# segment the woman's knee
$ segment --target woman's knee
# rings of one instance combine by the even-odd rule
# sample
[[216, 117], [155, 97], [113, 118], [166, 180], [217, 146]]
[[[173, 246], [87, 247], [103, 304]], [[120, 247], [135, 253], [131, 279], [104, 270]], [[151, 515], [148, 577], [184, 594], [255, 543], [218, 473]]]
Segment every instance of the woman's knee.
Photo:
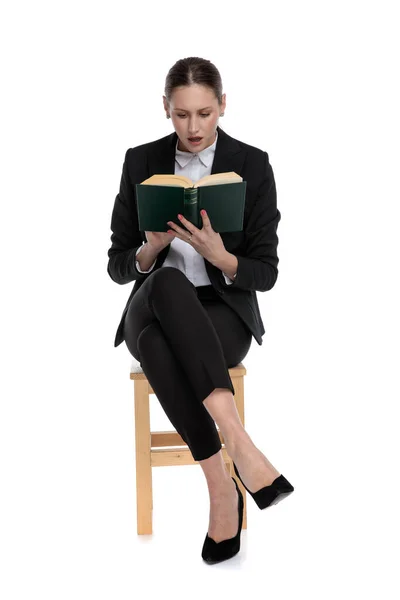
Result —
[[247, 337], [242, 339], [240, 344], [235, 348], [233, 352], [229, 357], [229, 362], [227, 359], [227, 364], [228, 368], [232, 368], [241, 362], [247, 355], [250, 349], [252, 341], [252, 334], [249, 332], [247, 335]]

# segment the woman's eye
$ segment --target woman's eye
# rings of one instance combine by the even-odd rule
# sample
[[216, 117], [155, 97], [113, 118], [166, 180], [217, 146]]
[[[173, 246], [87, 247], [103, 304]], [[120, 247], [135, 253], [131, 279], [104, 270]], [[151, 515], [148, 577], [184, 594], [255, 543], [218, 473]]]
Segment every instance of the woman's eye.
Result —
[[[185, 115], [178, 114], [177, 116], [180, 118], [184, 118], [187, 116]], [[209, 114], [201, 114], [202, 117], [206, 117], [210, 116], [210, 112]]]

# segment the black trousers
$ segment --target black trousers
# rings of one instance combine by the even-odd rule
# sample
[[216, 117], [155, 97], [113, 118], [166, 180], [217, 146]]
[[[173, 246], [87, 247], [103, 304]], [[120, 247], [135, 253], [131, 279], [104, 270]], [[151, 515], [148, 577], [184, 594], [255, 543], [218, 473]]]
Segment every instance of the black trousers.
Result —
[[125, 318], [124, 327], [125, 342], [130, 352], [139, 362], [159, 401], [170, 421], [188, 446], [195, 460], [203, 460], [218, 452], [222, 447], [214, 421], [202, 402], [215, 388], [229, 388], [235, 394], [228, 370], [243, 360], [251, 347], [252, 334], [244, 322], [218, 295], [212, 285], [195, 287], [182, 271], [173, 267], [163, 267], [150, 274], [130, 302]]

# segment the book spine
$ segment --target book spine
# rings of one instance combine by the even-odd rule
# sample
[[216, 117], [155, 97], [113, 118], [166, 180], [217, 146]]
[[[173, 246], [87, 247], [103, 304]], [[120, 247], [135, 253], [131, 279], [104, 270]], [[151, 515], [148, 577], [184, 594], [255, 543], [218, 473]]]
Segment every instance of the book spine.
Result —
[[183, 216], [195, 226], [200, 228], [199, 220], [198, 197], [198, 188], [184, 188], [184, 203]]

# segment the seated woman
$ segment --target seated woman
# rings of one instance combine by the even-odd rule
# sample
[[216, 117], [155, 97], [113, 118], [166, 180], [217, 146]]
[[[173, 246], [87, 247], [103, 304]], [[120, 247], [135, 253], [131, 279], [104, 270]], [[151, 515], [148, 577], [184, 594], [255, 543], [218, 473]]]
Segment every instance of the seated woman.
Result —
[[[271, 290], [278, 276], [277, 229], [281, 214], [277, 208], [274, 175], [266, 152], [231, 137], [218, 126], [219, 117], [224, 115], [226, 100], [218, 70], [210, 61], [194, 57], [178, 60], [168, 72], [163, 101], [167, 118], [171, 118], [175, 132], [157, 140], [128, 149], [124, 161], [119, 192], [115, 200], [111, 223], [111, 247], [108, 252], [108, 274], [118, 284], [135, 282], [118, 326], [114, 346], [125, 341], [130, 353], [138, 360], [166, 414], [177, 431], [185, 441], [204, 472], [210, 496], [210, 516], [208, 532], [202, 550], [203, 560], [212, 563], [230, 558], [239, 552], [243, 513], [243, 498], [235, 479], [230, 477], [223, 460], [216, 423], [223, 436], [227, 451], [234, 462], [236, 474], [261, 509], [274, 504], [292, 492], [294, 488], [255, 445], [241, 423], [233, 397], [234, 390], [228, 370], [243, 360], [248, 353], [253, 336], [261, 346], [264, 329], [255, 293]], [[243, 232], [216, 233], [207, 214], [202, 215], [203, 225], [200, 230], [182, 216], [179, 226], [171, 221], [167, 232], [139, 231], [134, 186], [154, 174], [174, 174], [187, 176], [195, 182], [206, 175], [232, 171], [238, 173], [247, 182]]]

